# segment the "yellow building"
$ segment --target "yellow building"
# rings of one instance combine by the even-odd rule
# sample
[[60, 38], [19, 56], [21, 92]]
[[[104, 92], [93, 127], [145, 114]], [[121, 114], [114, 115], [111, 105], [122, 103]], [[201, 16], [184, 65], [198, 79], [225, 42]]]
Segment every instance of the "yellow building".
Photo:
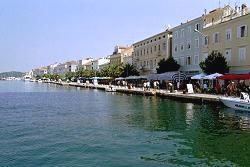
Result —
[[131, 46], [128, 47], [116, 46], [112, 55], [110, 55], [110, 65], [114, 65], [127, 64], [126, 59], [127, 57], [131, 57], [133, 52], [133, 47]]
[[167, 30], [138, 42], [134, 43], [133, 45], [134, 49], [133, 56], [132, 62], [133, 60], [133, 65], [136, 66], [139, 71], [141, 75], [146, 75], [154, 73], [156, 73], [156, 69], [158, 66], [158, 62], [162, 59], [166, 59], [170, 56], [171, 52], [171, 44], [170, 46], [172, 36], [170, 31]]
[[204, 25], [203, 32], [204, 38], [203, 42], [202, 55], [203, 55], [202, 59], [205, 60], [209, 54], [213, 51], [220, 52], [226, 59], [230, 68], [230, 73], [250, 73], [250, 35], [248, 30], [250, 25], [250, 15], [246, 5], [242, 4], [241, 8], [234, 8], [237, 10], [229, 10], [229, 11], [225, 10], [222, 14], [221, 19], [209, 24], [208, 22]]

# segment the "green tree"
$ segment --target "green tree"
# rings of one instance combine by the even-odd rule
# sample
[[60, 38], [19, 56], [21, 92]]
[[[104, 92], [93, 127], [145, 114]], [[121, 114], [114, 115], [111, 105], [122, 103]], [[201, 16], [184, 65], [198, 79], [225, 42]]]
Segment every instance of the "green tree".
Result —
[[180, 67], [180, 65], [176, 62], [172, 56], [170, 57], [166, 60], [164, 59], [160, 60], [160, 62], [158, 64], [159, 68], [156, 69], [158, 74], [166, 72], [174, 71], [178, 71]]
[[135, 67], [135, 66], [129, 64], [125, 64], [123, 67], [123, 71], [120, 76], [122, 77], [135, 76], [139, 76], [139, 73]]
[[123, 72], [123, 68], [125, 68], [121, 65], [108, 65], [110, 66], [105, 67], [101, 70], [101, 74], [100, 75], [104, 77], [111, 77], [115, 78], [120, 76]]
[[219, 52], [212, 51], [212, 53], [205, 59], [206, 60], [202, 62], [201, 61], [200, 66], [204, 73], [208, 74], [219, 73], [223, 73], [221, 74], [227, 73], [229, 72], [229, 68], [225, 57]]
[[71, 79], [76, 77], [76, 73], [74, 72], [68, 72], [65, 74], [65, 78], [71, 80]]

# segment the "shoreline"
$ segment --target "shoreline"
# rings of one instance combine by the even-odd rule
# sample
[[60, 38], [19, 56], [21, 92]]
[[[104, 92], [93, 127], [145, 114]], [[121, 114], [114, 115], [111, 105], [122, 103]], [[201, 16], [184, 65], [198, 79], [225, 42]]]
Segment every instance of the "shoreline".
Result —
[[[117, 90], [115, 92], [127, 94], [141, 95], [144, 96], [155, 96], [161, 98], [169, 99], [174, 100], [185, 102], [189, 102], [201, 104], [212, 104], [223, 105], [221, 101], [220, 102], [219, 97], [221, 97], [224, 95], [201, 94], [196, 93], [190, 94], [183, 94], [183, 92], [180, 92], [170, 93], [165, 90], [159, 89], [155, 89], [151, 88], [150, 90], [144, 90], [141, 88], [136, 88], [128, 89], [127, 87], [115, 86], [113, 85], [111, 86]], [[52, 81], [48, 82], [44, 82], [42, 83], [53, 84], [64, 86], [78, 87], [83, 88], [96, 89], [104, 91], [110, 86], [108, 85], [98, 85], [81, 83], [69, 82], [71, 83], [63, 82], [57, 82]]]

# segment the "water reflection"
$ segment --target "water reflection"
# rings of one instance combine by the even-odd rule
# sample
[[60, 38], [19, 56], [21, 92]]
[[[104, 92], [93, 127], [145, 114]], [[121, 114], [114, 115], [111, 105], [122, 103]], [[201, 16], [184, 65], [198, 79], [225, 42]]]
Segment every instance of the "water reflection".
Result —
[[192, 124], [192, 122], [194, 118], [193, 119], [194, 115], [194, 108], [193, 110], [194, 104], [192, 103], [187, 103], [186, 106], [186, 122], [188, 125]]
[[228, 124], [229, 125], [233, 128], [237, 130], [239, 130], [250, 131], [250, 113], [246, 111], [239, 111], [229, 108], [223, 108], [223, 111], [220, 111], [221, 115], [220, 117], [223, 122]]
[[249, 166], [250, 164], [247, 160], [250, 155], [250, 148], [247, 147], [250, 141], [250, 135], [241, 130], [249, 130], [249, 116], [242, 113], [234, 112], [228, 112], [228, 109], [222, 108], [218, 108], [218, 106], [204, 105], [200, 105], [189, 103], [183, 103], [151, 97], [133, 97], [133, 101], [127, 100], [128, 110], [124, 122], [130, 126], [144, 129], [146, 134], [150, 132], [154, 132], [154, 136], [147, 136], [145, 139], [148, 147], [156, 147], [155, 150], [148, 154], [141, 156], [141, 159], [147, 161], [155, 161], [169, 164], [195, 166], [229, 166], [244, 165]]

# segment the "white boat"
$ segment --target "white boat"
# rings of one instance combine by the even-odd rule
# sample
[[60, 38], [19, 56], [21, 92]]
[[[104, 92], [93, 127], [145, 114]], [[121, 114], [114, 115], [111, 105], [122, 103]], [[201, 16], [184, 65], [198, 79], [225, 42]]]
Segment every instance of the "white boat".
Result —
[[38, 83], [42, 83], [43, 82], [41, 78], [40, 80], [39, 78]]
[[109, 92], [116, 92], [116, 89], [114, 87], [110, 86], [104, 89], [106, 90], [104, 91]]
[[242, 92], [240, 98], [236, 97], [220, 97], [220, 101], [226, 106], [230, 108], [232, 108], [236, 110], [249, 111], [250, 111], [250, 102], [249, 95], [246, 93]]

